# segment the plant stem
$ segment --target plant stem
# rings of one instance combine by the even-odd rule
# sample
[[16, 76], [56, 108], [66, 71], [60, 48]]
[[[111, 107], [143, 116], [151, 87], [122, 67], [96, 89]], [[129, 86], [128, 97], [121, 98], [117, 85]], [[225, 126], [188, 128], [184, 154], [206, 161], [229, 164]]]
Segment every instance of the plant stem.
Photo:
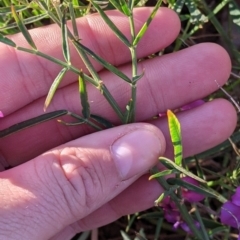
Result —
[[133, 122], [135, 121], [135, 117], [136, 101], [137, 82], [133, 80], [137, 77], [137, 53], [136, 51], [137, 45], [133, 45], [133, 43], [136, 37], [134, 22], [133, 15], [132, 13], [129, 17], [130, 28], [132, 39], [132, 45], [130, 48], [131, 57], [132, 63], [132, 82], [130, 86], [131, 86], [131, 104], [129, 104], [130, 110], [129, 108], [130, 116], [128, 120], [128, 123]]
[[[177, 196], [174, 192], [170, 192], [169, 190], [169, 194], [171, 198], [171, 199], [176, 205], [178, 209], [179, 209], [184, 220], [188, 225], [191, 230], [193, 235], [198, 239], [203, 240], [202, 235], [198, 229], [196, 227], [192, 218], [188, 212], [188, 211], [185, 205], [180, 203], [180, 202]], [[170, 187], [166, 181], [164, 177], [160, 177], [156, 179], [164, 189], [164, 190], [168, 191]], [[152, 175], [156, 173], [160, 171], [155, 167], [150, 170]]]

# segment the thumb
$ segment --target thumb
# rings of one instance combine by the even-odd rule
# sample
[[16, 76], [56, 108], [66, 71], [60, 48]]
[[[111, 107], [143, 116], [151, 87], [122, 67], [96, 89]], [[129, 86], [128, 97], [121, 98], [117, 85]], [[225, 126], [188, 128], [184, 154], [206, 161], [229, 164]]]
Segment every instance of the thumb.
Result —
[[149, 124], [139, 123], [122, 126], [91, 134], [65, 144], [45, 153], [29, 162], [4, 172], [0, 173], [0, 217], [5, 220], [0, 222], [0, 239], [4, 239], [1, 237], [16, 239], [21, 235], [21, 239], [48, 239], [69, 225], [85, 217], [113, 198], [125, 189], [150, 168], [157, 163], [157, 158], [165, 151], [165, 141], [163, 136], [159, 129]]

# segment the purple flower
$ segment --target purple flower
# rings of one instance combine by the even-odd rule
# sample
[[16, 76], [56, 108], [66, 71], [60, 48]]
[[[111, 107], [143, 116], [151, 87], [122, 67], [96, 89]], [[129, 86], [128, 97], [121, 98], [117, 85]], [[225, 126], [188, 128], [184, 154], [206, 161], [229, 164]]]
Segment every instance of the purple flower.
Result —
[[[179, 221], [177, 222], [172, 226], [176, 229], [180, 226], [185, 232], [190, 233], [191, 233], [191, 231], [188, 225], [184, 222], [181, 222]], [[194, 222], [195, 226], [198, 228], [200, 228], [200, 226], [199, 222], [195, 221]]]
[[[185, 231], [189, 233], [191, 233], [190, 229], [187, 224], [186, 224], [182, 218], [179, 210], [169, 196], [166, 196], [160, 204], [162, 208], [164, 213], [164, 217], [169, 223], [173, 223], [174, 230], [180, 227]], [[191, 203], [196, 202], [203, 200], [205, 196], [201, 194], [192, 191], [181, 187], [183, 200]], [[188, 177], [183, 177], [182, 180], [183, 180], [197, 186], [199, 185], [199, 182], [192, 178]], [[197, 228], [199, 228], [200, 224], [196, 221], [194, 223]]]
[[[179, 210], [169, 196], [168, 196], [162, 201], [163, 202], [159, 205], [163, 207], [162, 208], [164, 213], [164, 217], [168, 222], [173, 224], [173, 228], [176, 229], [180, 227], [185, 231], [189, 233], [191, 233], [191, 230], [181, 217], [180, 211]], [[200, 226], [200, 225], [196, 220], [194, 223], [197, 228], [201, 227]]]
[[[198, 202], [204, 199], [205, 197], [205, 196], [196, 192], [183, 188], [182, 189], [182, 197], [187, 201], [191, 203]], [[196, 180], [190, 177], [183, 177], [182, 180], [184, 180], [184, 181], [196, 186], [199, 186], [199, 182]]]
[[220, 218], [222, 223], [238, 229], [240, 228], [240, 188], [239, 186], [236, 190], [235, 194], [231, 197], [231, 200], [224, 203], [221, 209]]
[[0, 118], [4, 117], [3, 113], [0, 111]]
[[175, 204], [168, 195], [167, 197], [164, 198], [160, 205], [162, 208], [164, 213], [164, 217], [168, 222], [173, 223], [174, 223], [181, 219], [179, 210], [177, 208]]

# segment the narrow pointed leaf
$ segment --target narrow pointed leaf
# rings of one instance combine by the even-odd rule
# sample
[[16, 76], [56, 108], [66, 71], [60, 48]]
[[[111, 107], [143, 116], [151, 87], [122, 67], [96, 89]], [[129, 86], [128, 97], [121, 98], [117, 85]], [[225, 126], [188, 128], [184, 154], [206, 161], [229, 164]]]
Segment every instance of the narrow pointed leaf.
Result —
[[152, 180], [152, 179], [161, 177], [172, 174], [177, 173], [179, 173], [179, 171], [175, 169], [171, 169], [173, 170], [164, 170], [155, 174], [151, 175], [148, 180]]
[[5, 137], [14, 133], [22, 130], [39, 124], [56, 118], [62, 116], [66, 115], [69, 112], [66, 110], [60, 110], [56, 111], [44, 114], [41, 115], [27, 120], [13, 125], [5, 129], [1, 130], [0, 131], [0, 138], [1, 138]]
[[148, 212], [140, 215], [140, 217], [139, 215], [137, 219], [139, 220], [140, 219], [156, 219], [163, 218], [164, 216], [163, 212], [159, 212], [155, 211], [156, 212]]
[[240, 26], [240, 10], [237, 4], [233, 1], [232, 0], [229, 4], [229, 13], [232, 19], [233, 23], [237, 25], [238, 26]]
[[62, 47], [63, 55], [65, 59], [69, 64], [70, 62], [70, 54], [68, 40], [68, 33], [67, 29], [66, 20], [65, 14], [63, 14], [62, 19], [61, 25], [62, 35]]
[[221, 195], [219, 193], [213, 192], [209, 189], [205, 187], [201, 186], [197, 186], [190, 183], [182, 180], [178, 178], [169, 178], [168, 177], [167, 182], [172, 185], [177, 185], [187, 189], [198, 193], [201, 194], [205, 195], [207, 197], [212, 197], [217, 198]]
[[97, 122], [102, 125], [106, 128], [111, 128], [115, 126], [111, 123], [111, 122], [106, 119], [102, 117], [97, 115], [91, 114], [91, 118], [95, 120]]
[[74, 10], [73, 4], [71, 1], [69, 4], [69, 10], [72, 23], [73, 31], [73, 35], [74, 33], [75, 38], [79, 39], [78, 29], [77, 26], [76, 22], [76, 18]]
[[57, 76], [51, 86], [46, 99], [45, 102], [44, 106], [44, 110], [45, 112], [50, 103], [60, 83], [65, 74], [68, 70], [67, 68], [63, 68]]
[[173, 145], [174, 151], [174, 157], [175, 163], [179, 166], [181, 166], [182, 162], [182, 144], [181, 131], [181, 127], [179, 122], [177, 118], [174, 113], [170, 110], [167, 111], [168, 121], [168, 125], [170, 133], [171, 139]]
[[200, 24], [204, 22], [207, 22], [208, 20], [208, 19], [205, 15], [200, 12], [196, 5], [194, 1], [190, 0], [185, 0], [185, 4], [187, 7], [190, 13], [191, 17], [191, 23], [196, 24]]
[[90, 106], [88, 100], [88, 96], [86, 87], [86, 83], [85, 81], [83, 72], [81, 70], [81, 72], [79, 76], [79, 90], [81, 102], [82, 108], [82, 114], [84, 118], [88, 119], [90, 116]]
[[22, 20], [21, 20], [16, 12], [16, 11], [13, 5], [11, 6], [12, 14], [17, 24], [19, 29], [22, 33], [25, 38], [29, 44], [33, 49], [37, 50], [37, 48], [32, 38], [24, 24]]
[[206, 181], [193, 174], [180, 166], [179, 166], [169, 159], [168, 159], [164, 157], [160, 157], [159, 159], [162, 164], [169, 169], [175, 169], [184, 174], [192, 178], [193, 178], [198, 181], [204, 183], [206, 183]]
[[142, 27], [136, 36], [133, 42], [133, 46], [137, 46], [137, 45], [147, 30], [149, 26], [157, 12], [160, 6], [161, 6], [162, 0], [158, 0], [157, 3], [154, 8], [152, 12], [145, 23], [144, 23]]
[[144, 70], [141, 74], [134, 77], [133, 78], [132, 83], [134, 84], [144, 76]]
[[130, 16], [131, 14], [131, 12], [125, 0], [119, 0], [120, 5], [123, 13], [127, 16]]
[[185, 2], [185, 0], [178, 0], [174, 3], [173, 10], [175, 11], [179, 14], [181, 12]]
[[102, 9], [93, 1], [92, 2], [92, 3], [95, 8], [99, 13], [105, 22], [111, 29], [115, 34], [126, 46], [131, 47], [131, 45], [127, 38], [123, 35], [123, 34], [110, 19]]
[[[89, 59], [87, 55], [83, 49], [78, 47], [78, 42], [73, 40], [73, 43], [76, 48], [77, 51], [81, 57], [85, 65], [89, 71], [92, 76], [94, 80], [94, 81], [90, 82], [101, 92], [99, 93], [103, 94], [106, 99], [119, 117], [122, 122], [123, 120], [123, 114], [118, 104], [111, 94], [107, 88], [100, 79], [99, 75], [98, 74], [93, 65]], [[88, 77], [89, 76], [86, 76], [86, 81]]]
[[76, 126], [80, 125], [85, 124], [85, 121], [71, 122], [69, 123], [62, 120], [57, 120], [58, 122], [64, 125], [69, 126]]
[[[3, 15], [10, 14], [12, 12], [11, 7], [0, 7], [0, 16]], [[15, 5], [14, 7], [16, 11], [17, 12], [22, 11], [28, 8], [28, 6], [26, 5]]]
[[[46, 13], [38, 15], [23, 19], [23, 21], [24, 25], [37, 22], [38, 21], [45, 18], [48, 18], [48, 15]], [[2, 27], [0, 27], [0, 30], [6, 30], [18, 27], [17, 23], [15, 22], [8, 24]]]
[[118, 10], [123, 13], [123, 11], [118, 1], [114, 0], [109, 0], [110, 3]]
[[6, 37], [0, 33], [0, 42], [1, 42], [10, 46], [15, 47], [16, 47], [16, 44], [10, 39]]
[[96, 54], [88, 48], [80, 43], [79, 41], [76, 41], [76, 46], [82, 49], [83, 50], [95, 60], [99, 62], [100, 64], [113, 73], [118, 76], [125, 81], [129, 83], [131, 83], [131, 79], [126, 76], [125, 74], [108, 62]]
[[135, 2], [134, 0], [129, 0], [128, 3], [128, 7], [132, 12]]

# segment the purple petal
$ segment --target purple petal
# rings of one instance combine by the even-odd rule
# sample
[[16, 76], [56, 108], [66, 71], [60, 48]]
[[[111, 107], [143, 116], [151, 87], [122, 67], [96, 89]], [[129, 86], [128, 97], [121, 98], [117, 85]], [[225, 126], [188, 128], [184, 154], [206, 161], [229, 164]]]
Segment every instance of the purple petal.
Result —
[[239, 186], [236, 190], [236, 191], [232, 197], [231, 199], [233, 204], [238, 205], [236, 206], [240, 206], [240, 188]]
[[[183, 230], [188, 233], [191, 233], [191, 231], [188, 225], [184, 222], [183, 221], [180, 225]], [[195, 221], [194, 222], [195, 225], [199, 230], [200, 226], [199, 222]]]
[[4, 117], [3, 113], [0, 111], [0, 118]]
[[224, 203], [221, 209], [220, 218], [222, 223], [230, 226], [235, 228], [239, 228], [240, 224], [240, 207], [234, 204], [230, 201], [226, 201], [228, 202]]
[[[196, 192], [183, 188], [182, 189], [182, 197], [187, 201], [191, 203], [198, 202], [204, 199], [205, 197], [205, 196]], [[183, 177], [182, 180], [191, 184], [196, 185], [194, 186], [198, 186], [200, 185], [198, 181], [190, 177]]]
[[180, 212], [178, 210], [164, 209], [164, 218], [170, 223], [174, 223], [180, 219]]
[[180, 222], [178, 221], [174, 223], [173, 227], [175, 230], [180, 226]]

